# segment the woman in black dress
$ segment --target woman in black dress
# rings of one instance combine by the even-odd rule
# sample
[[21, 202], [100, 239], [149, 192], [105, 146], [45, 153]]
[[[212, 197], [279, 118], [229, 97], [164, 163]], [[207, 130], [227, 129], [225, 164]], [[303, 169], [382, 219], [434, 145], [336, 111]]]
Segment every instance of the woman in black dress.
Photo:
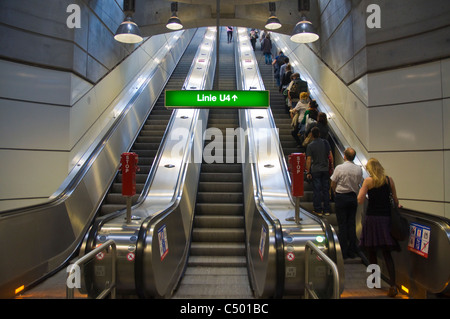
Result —
[[395, 266], [391, 255], [391, 251], [400, 249], [398, 242], [390, 235], [390, 190], [392, 190], [395, 205], [399, 206], [395, 185], [393, 179], [385, 175], [384, 169], [377, 159], [371, 158], [367, 163], [366, 168], [371, 177], [365, 179], [358, 195], [358, 203], [363, 204], [368, 195], [368, 204], [365, 219], [363, 225], [360, 244], [361, 247], [366, 249], [369, 255], [369, 262], [372, 264], [377, 264], [377, 252], [381, 249], [390, 278], [390, 288], [387, 296], [394, 297], [398, 292], [395, 283]]

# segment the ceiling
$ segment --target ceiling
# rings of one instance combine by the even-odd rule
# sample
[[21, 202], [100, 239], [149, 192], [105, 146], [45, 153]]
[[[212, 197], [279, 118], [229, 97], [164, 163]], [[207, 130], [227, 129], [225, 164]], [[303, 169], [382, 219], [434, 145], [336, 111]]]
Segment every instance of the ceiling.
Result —
[[[228, 25], [263, 29], [266, 22], [270, 14], [269, 7], [269, 1], [259, 0], [219, 0], [220, 6], [219, 25], [224, 26]], [[134, 20], [139, 26], [143, 36], [149, 36], [169, 32], [165, 26], [171, 14], [171, 5], [172, 1], [164, 0], [135, 0], [135, 9]], [[182, 22], [185, 29], [209, 26], [215, 26], [217, 23], [217, 0], [182, 0], [178, 2], [178, 16]], [[276, 14], [283, 26], [279, 29], [276, 32], [290, 35], [294, 27], [301, 17], [298, 11], [298, 0], [282, 0], [280, 1], [270, 1], [276, 3]], [[315, 25], [314, 13], [318, 13], [316, 1], [311, 0], [311, 12], [307, 15]]]

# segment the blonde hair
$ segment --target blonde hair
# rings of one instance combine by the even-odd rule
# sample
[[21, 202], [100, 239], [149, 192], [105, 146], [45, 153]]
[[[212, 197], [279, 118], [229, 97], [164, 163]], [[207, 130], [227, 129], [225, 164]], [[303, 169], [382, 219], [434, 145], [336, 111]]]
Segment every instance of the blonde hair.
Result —
[[305, 100], [309, 98], [309, 94], [306, 92], [302, 92], [300, 95], [300, 99], [303, 100]]
[[373, 188], [377, 188], [385, 184], [386, 182], [386, 177], [384, 169], [378, 160], [374, 158], [370, 158], [366, 164], [366, 168], [368, 172], [372, 178], [373, 182]]

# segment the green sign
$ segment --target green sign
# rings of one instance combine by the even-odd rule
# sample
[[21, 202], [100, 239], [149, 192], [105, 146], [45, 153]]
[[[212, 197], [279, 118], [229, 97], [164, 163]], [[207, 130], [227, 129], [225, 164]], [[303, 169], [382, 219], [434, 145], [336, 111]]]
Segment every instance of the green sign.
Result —
[[165, 90], [165, 107], [169, 109], [178, 108], [269, 108], [269, 91], [237, 91], [191, 90]]

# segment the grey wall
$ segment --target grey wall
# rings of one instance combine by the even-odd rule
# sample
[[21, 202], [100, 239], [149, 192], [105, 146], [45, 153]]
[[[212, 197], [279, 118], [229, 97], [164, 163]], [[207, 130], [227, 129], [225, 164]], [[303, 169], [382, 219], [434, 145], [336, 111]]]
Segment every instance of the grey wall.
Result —
[[[113, 35], [124, 17], [121, 0], [17, 0], [1, 0], [0, 5], [0, 58], [59, 70], [70, 71], [94, 84], [134, 50], [135, 45], [123, 44], [119, 43], [113, 39]], [[81, 28], [68, 28], [66, 21], [72, 12], [66, 12], [69, 4], [78, 4], [81, 10]]]
[[[312, 7], [310, 15], [320, 34], [320, 40], [309, 45], [327, 65], [346, 83], [350, 84], [368, 72], [376, 72], [416, 64], [438, 60], [450, 56], [450, 1], [442, 0], [394, 0], [317, 0], [317, 8]], [[367, 28], [366, 19], [371, 13], [365, 12], [370, 4], [376, 4], [380, 5], [381, 28]]]

